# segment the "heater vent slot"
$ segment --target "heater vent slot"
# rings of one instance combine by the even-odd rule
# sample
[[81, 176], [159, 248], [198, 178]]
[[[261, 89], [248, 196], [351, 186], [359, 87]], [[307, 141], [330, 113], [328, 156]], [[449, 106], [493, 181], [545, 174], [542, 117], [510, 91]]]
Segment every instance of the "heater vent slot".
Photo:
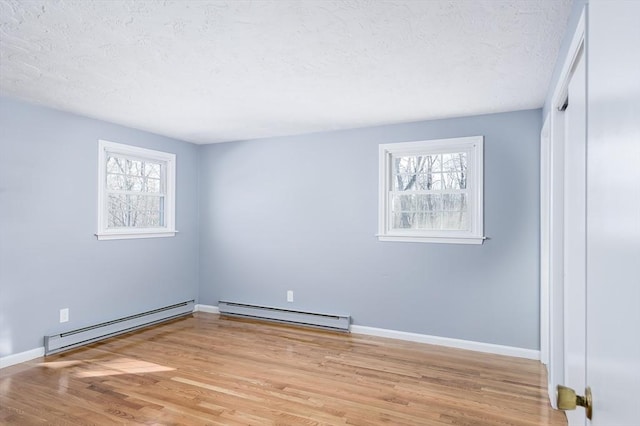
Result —
[[329, 314], [292, 310], [233, 302], [223, 301], [219, 301], [218, 306], [220, 313], [224, 315], [258, 319], [321, 328], [348, 332], [350, 324], [350, 315]]
[[155, 324], [189, 314], [193, 313], [194, 301], [192, 300], [149, 311], [102, 323], [54, 335], [44, 337], [45, 355], [49, 355], [78, 347], [137, 329]]

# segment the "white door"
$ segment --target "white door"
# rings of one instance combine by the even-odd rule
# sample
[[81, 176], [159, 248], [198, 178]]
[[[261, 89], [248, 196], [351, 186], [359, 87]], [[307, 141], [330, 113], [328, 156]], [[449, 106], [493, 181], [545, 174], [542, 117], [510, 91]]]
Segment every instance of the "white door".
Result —
[[[585, 368], [586, 330], [585, 320], [586, 298], [586, 119], [586, 78], [584, 52], [583, 47], [574, 61], [568, 87], [568, 103], [564, 113], [565, 121], [564, 191], [564, 325], [565, 329], [564, 354], [564, 384], [580, 392], [586, 387]], [[585, 425], [585, 417], [583, 411], [568, 411], [567, 415], [569, 426]]]
[[592, 426], [627, 426], [640, 425], [640, 403], [637, 395], [640, 388], [640, 0], [590, 0], [587, 42], [588, 90], [587, 243], [587, 382], [593, 393], [593, 411]]
[[[594, 426], [640, 426], [640, 404], [636, 395], [640, 384], [640, 24], [640, 0], [589, 0], [589, 16], [584, 47], [586, 72], [586, 170], [580, 168], [585, 159], [576, 141], [580, 139], [580, 127], [562, 130], [562, 126], [570, 126], [582, 116], [575, 111], [578, 81], [573, 77], [569, 89], [569, 106], [564, 118], [552, 125], [554, 146], [568, 145], [558, 153], [552, 150], [551, 158], [566, 156], [558, 163], [567, 168], [562, 184], [558, 184], [558, 174], [552, 173], [550, 219], [551, 279], [565, 289], [558, 294], [554, 293], [555, 286], [550, 286], [551, 305], [550, 372], [551, 385], [563, 381], [581, 395], [585, 395], [585, 385], [591, 388], [593, 399], [592, 419], [587, 421], [583, 407], [567, 413], [570, 424]], [[579, 213], [581, 194], [586, 194], [585, 216]], [[582, 269], [586, 294], [581, 292], [579, 275]], [[580, 178], [586, 171], [586, 188], [580, 189]], [[553, 214], [563, 209], [569, 209], [556, 220]], [[565, 232], [553, 234], [555, 222]], [[564, 311], [558, 316], [556, 309], [559, 300]], [[582, 241], [578, 232], [581, 227], [586, 227]], [[557, 204], [554, 192], [565, 201]], [[561, 351], [556, 343], [558, 339], [563, 342]], [[581, 270], [580, 258], [587, 259]], [[581, 257], [582, 248], [586, 248], [586, 257]], [[563, 377], [558, 377], [556, 371], [564, 371]], [[561, 249], [561, 253], [553, 254], [554, 248]], [[567, 269], [557, 276], [552, 272]], [[555, 326], [564, 320], [564, 326]]]

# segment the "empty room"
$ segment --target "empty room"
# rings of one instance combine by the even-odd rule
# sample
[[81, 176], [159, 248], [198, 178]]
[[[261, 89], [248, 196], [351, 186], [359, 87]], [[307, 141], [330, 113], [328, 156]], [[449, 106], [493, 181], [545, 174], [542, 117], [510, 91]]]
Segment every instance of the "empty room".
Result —
[[640, 77], [640, 0], [0, 0], [0, 424], [15, 425], [509, 425], [630, 426], [640, 424], [640, 405], [634, 401], [640, 374]]

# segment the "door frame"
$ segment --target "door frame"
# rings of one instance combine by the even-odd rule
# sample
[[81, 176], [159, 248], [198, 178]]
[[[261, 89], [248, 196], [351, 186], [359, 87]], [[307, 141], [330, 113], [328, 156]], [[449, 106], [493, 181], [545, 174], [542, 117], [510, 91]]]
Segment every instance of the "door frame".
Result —
[[540, 333], [541, 362], [548, 367], [548, 394], [552, 406], [556, 409], [556, 385], [564, 384], [565, 368], [564, 332], [565, 328], [564, 311], [564, 164], [565, 137], [564, 113], [561, 109], [566, 99], [569, 81], [574, 63], [585, 43], [586, 21], [586, 5], [582, 12], [573, 36], [551, 99], [550, 110], [545, 118], [541, 133], [540, 196]]

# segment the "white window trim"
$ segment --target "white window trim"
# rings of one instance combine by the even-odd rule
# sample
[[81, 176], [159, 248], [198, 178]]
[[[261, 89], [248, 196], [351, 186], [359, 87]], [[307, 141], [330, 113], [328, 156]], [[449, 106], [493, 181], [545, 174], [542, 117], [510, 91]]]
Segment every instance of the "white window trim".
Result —
[[[379, 144], [379, 219], [377, 236], [379, 241], [439, 243], [462, 244], [482, 244], [486, 238], [483, 233], [483, 136], [466, 137], [385, 144]], [[389, 213], [389, 188], [391, 184], [391, 159], [393, 155], [421, 155], [454, 152], [468, 152], [468, 175], [472, 183], [469, 193], [472, 199], [470, 204], [469, 217], [471, 222], [470, 231], [439, 231], [417, 230], [403, 230], [391, 229]]]
[[[142, 238], [173, 237], [177, 232], [175, 228], [176, 155], [169, 153], [112, 142], [104, 140], [99, 140], [98, 159], [98, 230], [96, 234], [98, 240], [133, 239]], [[165, 220], [165, 226], [156, 228], [146, 228], [108, 229], [106, 222], [106, 165], [107, 153], [118, 154], [146, 159], [161, 161], [166, 164], [166, 187], [164, 216]]]

